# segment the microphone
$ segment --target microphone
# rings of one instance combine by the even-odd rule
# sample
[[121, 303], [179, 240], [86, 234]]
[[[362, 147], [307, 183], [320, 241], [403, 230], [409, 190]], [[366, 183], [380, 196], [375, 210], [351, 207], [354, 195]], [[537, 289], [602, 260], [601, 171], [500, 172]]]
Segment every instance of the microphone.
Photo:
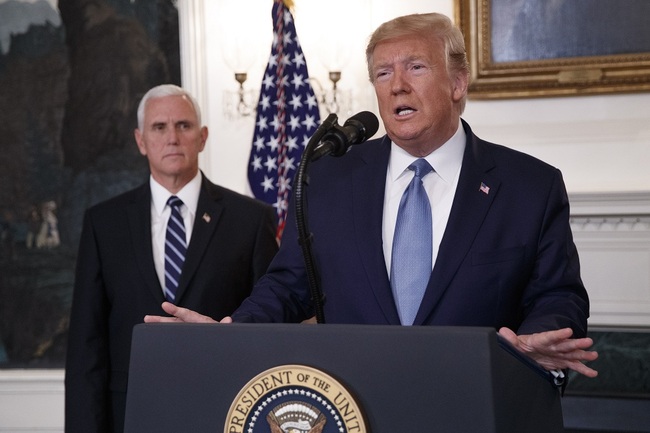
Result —
[[335, 121], [331, 128], [323, 137], [320, 141], [320, 145], [315, 148], [311, 161], [314, 161], [325, 155], [340, 156], [344, 155], [352, 144], [359, 144], [366, 141], [376, 133], [379, 127], [379, 122], [376, 116], [372, 113], [368, 111], [363, 111], [353, 116], [346, 121], [343, 126], [339, 126]]

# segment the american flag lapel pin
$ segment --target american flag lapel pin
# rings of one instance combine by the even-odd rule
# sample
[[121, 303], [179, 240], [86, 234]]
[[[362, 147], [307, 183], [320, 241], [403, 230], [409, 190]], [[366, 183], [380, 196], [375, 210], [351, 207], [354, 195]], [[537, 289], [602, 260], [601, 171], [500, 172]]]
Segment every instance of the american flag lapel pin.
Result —
[[481, 184], [479, 188], [479, 191], [483, 192], [484, 194], [488, 195], [489, 193], [490, 188], [483, 182], [481, 182]]
[[204, 213], [202, 217], [202, 218], [206, 223], [210, 223], [211, 219], [210, 215], [208, 213]]

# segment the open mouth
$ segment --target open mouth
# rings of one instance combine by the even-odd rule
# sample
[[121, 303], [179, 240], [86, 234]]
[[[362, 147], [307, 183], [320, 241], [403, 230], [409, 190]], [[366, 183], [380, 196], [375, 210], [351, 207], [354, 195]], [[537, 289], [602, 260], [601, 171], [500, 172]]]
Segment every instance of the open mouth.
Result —
[[395, 112], [398, 116], [405, 116], [413, 113], [416, 111], [412, 108], [407, 106], [401, 106], [396, 109]]

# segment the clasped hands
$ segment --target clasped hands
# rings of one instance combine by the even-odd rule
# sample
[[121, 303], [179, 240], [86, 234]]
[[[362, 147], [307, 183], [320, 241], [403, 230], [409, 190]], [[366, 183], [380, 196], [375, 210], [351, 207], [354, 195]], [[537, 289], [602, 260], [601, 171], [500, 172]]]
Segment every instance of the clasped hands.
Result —
[[[497, 332], [519, 351], [533, 359], [547, 370], [556, 370], [569, 369], [586, 376], [592, 378], [597, 376], [598, 372], [583, 363], [598, 359], [598, 352], [588, 350], [593, 344], [593, 340], [589, 338], [583, 338], [571, 339], [573, 333], [570, 328], [566, 328], [527, 335], [518, 335], [510, 329], [503, 327]], [[228, 316], [224, 318], [219, 322], [207, 316], [202, 315], [193, 311], [164, 301], [162, 308], [170, 317], [148, 315], [143, 319], [147, 323], [232, 323], [232, 318]]]

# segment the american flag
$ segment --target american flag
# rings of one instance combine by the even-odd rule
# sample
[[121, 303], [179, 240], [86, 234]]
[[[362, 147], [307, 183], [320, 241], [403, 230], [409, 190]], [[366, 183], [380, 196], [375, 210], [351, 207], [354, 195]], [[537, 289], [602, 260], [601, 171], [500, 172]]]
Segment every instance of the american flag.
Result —
[[284, 229], [293, 176], [299, 163], [303, 150], [320, 123], [318, 102], [311, 86], [305, 59], [296, 32], [292, 15], [289, 10], [288, 1], [274, 0], [272, 14], [274, 29], [274, 37], [271, 53], [264, 76], [258, 104], [254, 135], [248, 170], [248, 178], [251, 189], [256, 198], [273, 205], [276, 209], [278, 220], [277, 237], [280, 241]]

